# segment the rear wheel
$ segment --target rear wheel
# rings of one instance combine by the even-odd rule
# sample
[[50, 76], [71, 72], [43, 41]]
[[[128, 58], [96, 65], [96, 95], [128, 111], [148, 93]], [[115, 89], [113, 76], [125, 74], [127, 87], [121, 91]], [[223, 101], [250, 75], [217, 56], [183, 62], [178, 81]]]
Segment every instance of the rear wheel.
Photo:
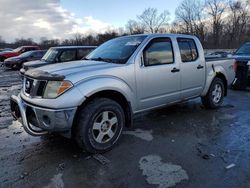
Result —
[[219, 78], [216, 77], [213, 81], [206, 96], [205, 96], [201, 98], [202, 100], [203, 105], [207, 108], [212, 109], [218, 108], [223, 102], [225, 91], [225, 87], [223, 81]]
[[80, 110], [76, 126], [75, 138], [77, 142], [80, 147], [85, 149], [91, 153], [102, 153], [112, 149], [117, 142], [120, 136], [123, 129], [125, 123], [125, 119], [124, 112], [120, 105], [116, 102], [110, 99], [104, 98], [96, 98], [88, 104], [82, 109]]

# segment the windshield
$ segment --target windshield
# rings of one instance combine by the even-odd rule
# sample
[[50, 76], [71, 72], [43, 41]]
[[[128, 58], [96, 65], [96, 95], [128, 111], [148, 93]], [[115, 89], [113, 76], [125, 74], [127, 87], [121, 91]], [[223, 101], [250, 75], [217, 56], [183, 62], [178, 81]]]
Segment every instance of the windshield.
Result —
[[129, 58], [146, 37], [147, 36], [130, 36], [128, 37], [122, 37], [114, 39], [111, 40], [103, 44], [86, 57], [86, 59], [101, 61], [104, 61], [114, 63], [118, 63], [125, 64]]
[[54, 49], [49, 49], [42, 58], [42, 60], [49, 62], [54, 62], [56, 57], [58, 53], [58, 50]]
[[17, 57], [29, 57], [33, 52], [34, 51], [29, 51], [24, 53], [23, 53]]
[[244, 54], [249, 54], [250, 56], [250, 43], [247, 43], [245, 44], [238, 49], [235, 54], [237, 55]]
[[22, 48], [23, 47], [19, 47], [13, 50], [15, 52], [19, 52]]

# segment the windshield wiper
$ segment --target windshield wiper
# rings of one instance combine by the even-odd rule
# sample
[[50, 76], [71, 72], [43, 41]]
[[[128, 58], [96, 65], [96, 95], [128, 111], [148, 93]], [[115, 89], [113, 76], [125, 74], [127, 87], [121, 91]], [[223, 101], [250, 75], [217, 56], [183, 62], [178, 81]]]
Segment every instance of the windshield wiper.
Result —
[[80, 60], [91, 60], [85, 57]]
[[96, 58], [91, 58], [88, 60], [101, 61], [102, 61], [110, 63], [114, 63], [114, 61], [113, 60], [100, 57]]

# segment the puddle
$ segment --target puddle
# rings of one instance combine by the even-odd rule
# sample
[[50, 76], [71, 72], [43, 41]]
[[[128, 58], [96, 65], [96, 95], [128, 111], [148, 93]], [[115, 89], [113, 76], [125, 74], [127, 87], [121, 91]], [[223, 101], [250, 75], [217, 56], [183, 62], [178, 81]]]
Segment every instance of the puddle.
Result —
[[152, 133], [153, 131], [151, 130], [147, 131], [149, 130], [136, 129], [133, 131], [124, 131], [123, 134], [128, 135], [132, 135], [139, 138], [143, 140], [150, 141], [154, 140], [153, 139]]
[[149, 184], [159, 185], [158, 186], [159, 188], [163, 188], [175, 186], [178, 183], [184, 180], [188, 180], [188, 176], [185, 170], [183, 170], [181, 166], [172, 164], [170, 163], [164, 163], [161, 161], [161, 157], [160, 157], [156, 155], [149, 155], [141, 158], [139, 162], [139, 166], [142, 171], [143, 171], [143, 175], [147, 177], [146, 179]]
[[50, 183], [46, 186], [43, 188], [62, 188], [64, 187], [64, 183], [62, 178], [63, 174], [61, 173], [60, 173], [56, 175], [50, 180]]
[[230, 120], [235, 118], [237, 116], [230, 114], [223, 114], [223, 115], [219, 117], [219, 119], [224, 120]]

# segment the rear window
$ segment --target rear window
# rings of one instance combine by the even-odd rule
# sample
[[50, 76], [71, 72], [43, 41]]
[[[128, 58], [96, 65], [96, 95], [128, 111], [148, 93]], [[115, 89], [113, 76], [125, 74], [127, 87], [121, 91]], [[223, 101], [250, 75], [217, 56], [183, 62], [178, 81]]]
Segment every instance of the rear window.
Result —
[[190, 62], [195, 61], [198, 57], [198, 51], [195, 43], [193, 39], [182, 38], [178, 38], [177, 40], [181, 55], [182, 62]]

